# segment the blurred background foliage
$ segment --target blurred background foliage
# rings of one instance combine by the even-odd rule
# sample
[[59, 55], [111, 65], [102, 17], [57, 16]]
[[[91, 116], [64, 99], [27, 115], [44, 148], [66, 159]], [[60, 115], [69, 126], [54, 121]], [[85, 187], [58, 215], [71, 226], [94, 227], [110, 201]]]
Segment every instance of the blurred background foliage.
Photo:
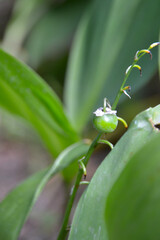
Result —
[[2, 46], [11, 53], [25, 61], [50, 83], [54, 88], [58, 94], [62, 97], [63, 86], [66, 66], [67, 64], [68, 56], [71, 45], [77, 26], [86, 6], [90, 3], [83, 0], [81, 1], [53, 1], [49, 0], [45, 1], [41, 0], [27, 1], [29, 0], [15, 1], [14, 7], [12, 10], [12, 16], [7, 27], [3, 41]]
[[[159, 15], [160, 3], [156, 0], [152, 3], [148, 0], [137, 0], [131, 3], [125, 0], [115, 1], [106, 0], [100, 2], [96, 0], [89, 1], [79, 0], [75, 1], [71, 0], [16, 0], [6, 1], [0, 0], [0, 8], [2, 13], [1, 18], [1, 44], [4, 49], [24, 61], [37, 71], [53, 88], [59, 96], [63, 100], [68, 112], [69, 117], [76, 128], [78, 132], [83, 132], [92, 112], [96, 107], [101, 105], [105, 95], [112, 103], [118, 88], [123, 78], [125, 70], [132, 61], [134, 55], [137, 50], [142, 48], [146, 48], [153, 42], [158, 41], [160, 17]], [[130, 83], [132, 87], [132, 93], [137, 92], [133, 97], [131, 105], [135, 102], [133, 115], [145, 108], [148, 102], [155, 106], [160, 90], [158, 79], [157, 62], [157, 50], [153, 49], [153, 60], [149, 61], [149, 56], [145, 56], [141, 62], [142, 68], [142, 78], [137, 73], [135, 69], [130, 78]], [[140, 101], [139, 106], [136, 101]], [[126, 115], [130, 116], [129, 111]], [[125, 108], [126, 112], [126, 104], [124, 104]]]
[[[133, 1], [123, 0], [87, 0], [6, 0], [0, 0], [0, 33], [1, 47], [8, 52], [26, 63], [45, 79], [54, 90], [63, 102], [69, 118], [77, 132], [84, 137], [93, 137], [96, 133], [93, 128], [91, 122], [91, 118], [93, 110], [101, 105], [104, 97], [107, 97], [112, 103], [118, 89], [123, 79], [126, 68], [131, 64], [136, 51], [142, 48], [148, 48], [151, 43], [158, 41], [160, 25], [160, 0], [138, 0]], [[125, 118], [128, 123], [132, 120], [135, 115], [150, 106], [154, 106], [160, 102], [160, 89], [158, 69], [158, 53], [157, 49], [152, 49], [153, 57], [152, 62], [147, 55], [141, 60], [140, 64], [142, 67], [142, 77], [140, 77], [136, 69], [132, 73], [128, 83], [132, 88], [131, 94], [132, 100], [127, 99], [124, 95], [118, 109], [118, 115]], [[21, 120], [9, 115], [5, 112], [1, 111], [0, 116], [0, 122], [1, 136], [14, 137], [27, 140], [34, 145], [33, 143], [38, 142], [38, 137], [31, 127]], [[119, 139], [123, 132], [119, 126], [116, 133], [109, 135], [109, 139], [114, 143]], [[160, 50], [159, 52], [159, 70], [160, 68]]]
[[[137, 0], [132, 3], [125, 0], [117, 1], [100, 1], [95, 0], [89, 1], [79, 0], [75, 1], [71, 0], [16, 0], [6, 1], [0, 0], [0, 8], [2, 13], [1, 18], [1, 44], [2, 48], [24, 61], [37, 71], [53, 88], [58, 95], [63, 101], [68, 113], [70, 119], [78, 132], [88, 134], [85, 127], [90, 118], [91, 114], [94, 109], [102, 104], [102, 101], [105, 95], [112, 103], [118, 88], [123, 79], [125, 70], [132, 61], [134, 55], [137, 50], [142, 48], [146, 48], [153, 42], [158, 41], [160, 17], [159, 15], [160, 3], [156, 0], [152, 3], [148, 0]], [[131, 75], [129, 84], [132, 86], [132, 94], [136, 92], [133, 96], [132, 102], [127, 100], [128, 106], [126, 114], [126, 103], [121, 105], [120, 112], [123, 116], [123, 111], [129, 118], [150, 105], [153, 106], [159, 101], [159, 94], [160, 90], [158, 77], [157, 58], [157, 50], [153, 49], [153, 58], [150, 62], [149, 56], [145, 56], [140, 63], [142, 67], [142, 78], [137, 74], [136, 69]], [[92, 130], [92, 126], [86, 128]], [[122, 100], [126, 100], [125, 96]]]

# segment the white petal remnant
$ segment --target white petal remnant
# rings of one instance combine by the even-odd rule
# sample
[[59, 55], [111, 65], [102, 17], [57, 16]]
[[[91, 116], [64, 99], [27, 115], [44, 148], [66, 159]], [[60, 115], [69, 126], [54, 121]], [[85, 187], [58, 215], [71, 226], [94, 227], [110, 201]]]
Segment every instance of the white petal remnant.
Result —
[[151, 49], [159, 45], [160, 45], [160, 42], [154, 42], [156, 43], [152, 43], [149, 48], [150, 49]]
[[131, 64], [126, 70], [125, 74], [127, 75], [127, 74], [131, 68], [132, 66]]
[[103, 116], [104, 114], [102, 106], [101, 108], [99, 108], [94, 112], [92, 113], [95, 114], [97, 116]]
[[138, 58], [139, 50], [138, 50], [135, 55], [134, 60], [138, 60]]
[[123, 90], [124, 94], [131, 99], [131, 96], [125, 91], [127, 90]]
[[98, 108], [95, 112], [92, 113], [95, 114], [98, 118], [98, 116], [102, 116], [106, 114], [115, 114], [116, 116], [117, 111], [115, 110], [110, 109], [112, 108], [106, 108], [106, 110], [104, 113], [103, 108], [104, 107], [102, 107]]

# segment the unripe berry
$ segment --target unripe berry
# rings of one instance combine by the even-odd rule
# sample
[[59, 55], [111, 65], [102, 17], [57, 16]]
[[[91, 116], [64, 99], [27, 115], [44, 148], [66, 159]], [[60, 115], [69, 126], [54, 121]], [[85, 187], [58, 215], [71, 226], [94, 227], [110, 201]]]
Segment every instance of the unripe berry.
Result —
[[116, 115], [116, 111], [111, 110], [110, 108], [106, 108], [106, 110], [104, 113], [103, 108], [100, 108], [95, 111], [97, 112], [94, 112], [93, 123], [95, 128], [100, 132], [108, 133], [113, 132], [116, 128], [118, 124], [118, 119]]

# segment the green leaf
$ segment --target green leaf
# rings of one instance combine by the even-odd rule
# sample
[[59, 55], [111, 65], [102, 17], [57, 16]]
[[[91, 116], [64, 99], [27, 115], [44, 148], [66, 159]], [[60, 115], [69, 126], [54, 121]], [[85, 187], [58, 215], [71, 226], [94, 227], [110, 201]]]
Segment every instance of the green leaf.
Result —
[[47, 57], [51, 57], [51, 53], [56, 59], [58, 54], [66, 51], [70, 45], [72, 39], [77, 25], [85, 7], [88, 3], [84, 1], [66, 1], [58, 7], [53, 7], [33, 26], [32, 30], [27, 37], [27, 41], [26, 41], [25, 45], [29, 53], [29, 63], [33, 65], [34, 67], [41, 63]]
[[78, 139], [77, 135], [73, 129], [64, 112], [62, 105], [60, 101], [56, 95], [48, 85], [35, 73], [25, 65], [6, 53], [2, 50], [0, 50], [0, 106], [4, 108], [10, 112], [23, 118], [33, 125], [42, 138], [44, 142], [54, 156], [57, 156], [64, 148], [73, 143]]
[[38, 20], [43, 13], [50, 0], [46, 0], [44, 4], [44, 0], [16, 0], [14, 3], [14, 7], [12, 15], [9, 23], [6, 29], [5, 35], [2, 44], [3, 48], [10, 52], [11, 53], [15, 56], [20, 56], [21, 60], [23, 55], [24, 58], [26, 54], [26, 53], [23, 54], [22, 44], [25, 38], [27, 33], [31, 28], [34, 23]]
[[160, 220], [159, 216], [160, 208], [160, 189], [159, 191], [160, 176], [159, 172], [160, 166], [160, 134], [150, 141], [137, 153], [133, 156], [111, 190], [108, 197], [107, 201], [106, 214], [107, 226], [109, 239], [114, 240], [115, 239], [124, 240], [143, 240], [158, 239], [160, 235]]
[[105, 216], [106, 202], [108, 195], [114, 184], [123, 170], [134, 154], [146, 144], [153, 136], [160, 135], [160, 131], [153, 125], [160, 123], [160, 104], [158, 106], [154, 108], [150, 108], [143, 112], [138, 115], [132, 122], [128, 130], [119, 141], [110, 153], [104, 160], [97, 170], [90, 183], [88, 187], [80, 200], [74, 217], [72, 226], [69, 238], [69, 240], [82, 240], [80, 239], [86, 240], [90, 239], [103, 240], [108, 240], [108, 235], [106, 227]]
[[[135, 54], [138, 49], [147, 48], [152, 42], [156, 42], [158, 39], [160, 16], [160, 4], [159, 0], [155, 0], [153, 5], [149, 0], [144, 1], [140, 0], [131, 1], [125, 0], [115, 0], [111, 1], [107, 0], [103, 0], [100, 5], [98, 0], [94, 0], [86, 12], [80, 23], [75, 39], [73, 49], [71, 54], [68, 68], [66, 89], [65, 90], [65, 101], [73, 123], [81, 131], [95, 107], [100, 104], [101, 105], [104, 97], [106, 97], [112, 102], [117, 92], [117, 86], [120, 86], [124, 77], [125, 70], [132, 62]], [[133, 73], [130, 78], [132, 89], [134, 91], [143, 86], [157, 70], [157, 49], [153, 51], [153, 58], [152, 62], [147, 55], [142, 60], [142, 77], [141, 79], [138, 72], [136, 76]]]
[[31, 209], [41, 192], [48, 180], [57, 173], [65, 168], [78, 158], [84, 155], [88, 151], [89, 145], [81, 141], [70, 146], [61, 153], [56, 160], [54, 164], [50, 167], [34, 175], [22, 183], [17, 187], [10, 192], [7, 196], [0, 204], [0, 239], [11, 240], [16, 240], [23, 225]]

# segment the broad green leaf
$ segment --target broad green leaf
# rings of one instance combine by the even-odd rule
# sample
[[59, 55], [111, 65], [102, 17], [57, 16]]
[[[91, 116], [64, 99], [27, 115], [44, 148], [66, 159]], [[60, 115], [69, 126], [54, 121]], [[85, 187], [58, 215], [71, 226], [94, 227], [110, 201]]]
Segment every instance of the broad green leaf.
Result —
[[[104, 97], [106, 97], [112, 102], [117, 92], [117, 88], [122, 82], [126, 68], [132, 63], [136, 51], [142, 48], [148, 48], [151, 43], [158, 41], [159, 26], [160, 18], [160, 1], [156, 0], [151, 4], [150, 0], [137, 0], [133, 1], [123, 0], [115, 0], [111, 1], [107, 0], [102, 0], [100, 5], [98, 0], [94, 0], [86, 12], [80, 23], [75, 39], [69, 62], [66, 87], [65, 92], [65, 99], [66, 105], [74, 125], [78, 126], [80, 132], [81, 131], [95, 107], [96, 106], [102, 103]], [[131, 75], [129, 83], [134, 91], [144, 85], [157, 70], [157, 50], [153, 49], [153, 59], [151, 62], [148, 55], [141, 60], [143, 70], [142, 74], [142, 78], [140, 78], [139, 73]]]
[[153, 136], [160, 135], [160, 131], [153, 125], [160, 123], [160, 104], [154, 108], [150, 108], [136, 116], [136, 117], [132, 122], [128, 130], [119, 141], [110, 153], [104, 160], [97, 170], [84, 194], [83, 195], [79, 203], [74, 217], [72, 226], [69, 238], [69, 240], [88, 240], [92, 239], [101, 240], [108, 240], [108, 234], [106, 229], [105, 216], [106, 201], [109, 193], [112, 187], [127, 164], [135, 153], [145, 145]]
[[11, 240], [16, 240], [23, 225], [31, 209], [41, 192], [48, 180], [57, 173], [65, 168], [78, 158], [84, 155], [88, 151], [89, 146], [83, 142], [79, 142], [70, 146], [61, 153], [56, 160], [54, 164], [50, 167], [34, 175], [22, 183], [10, 192], [4, 199], [0, 204], [0, 239]]
[[58, 7], [53, 7], [33, 26], [32, 30], [27, 37], [27, 41], [26, 41], [25, 45], [29, 53], [29, 63], [35, 67], [43, 61], [47, 57], [51, 58], [51, 53], [55, 59], [59, 53], [61, 54], [66, 51], [70, 45], [72, 39], [77, 25], [85, 7], [88, 2], [82, 1], [66, 1]]
[[10, 112], [23, 118], [33, 125], [42, 138], [42, 139], [53, 155], [56, 156], [66, 147], [70, 144], [74, 143], [78, 139], [77, 135], [70, 124], [63, 110], [62, 104], [56, 95], [48, 85], [35, 73], [25, 65], [6, 53], [2, 50], [0, 50], [0, 106], [4, 108]]
[[150, 141], [137, 153], [133, 156], [120, 176], [112, 188], [107, 200], [106, 215], [108, 235], [110, 240], [129, 240], [148, 240], [152, 239], [154, 240], [159, 239], [160, 233], [160, 219], [159, 215], [160, 211], [160, 188], [159, 190], [160, 178], [159, 170], [160, 168], [160, 134]]

